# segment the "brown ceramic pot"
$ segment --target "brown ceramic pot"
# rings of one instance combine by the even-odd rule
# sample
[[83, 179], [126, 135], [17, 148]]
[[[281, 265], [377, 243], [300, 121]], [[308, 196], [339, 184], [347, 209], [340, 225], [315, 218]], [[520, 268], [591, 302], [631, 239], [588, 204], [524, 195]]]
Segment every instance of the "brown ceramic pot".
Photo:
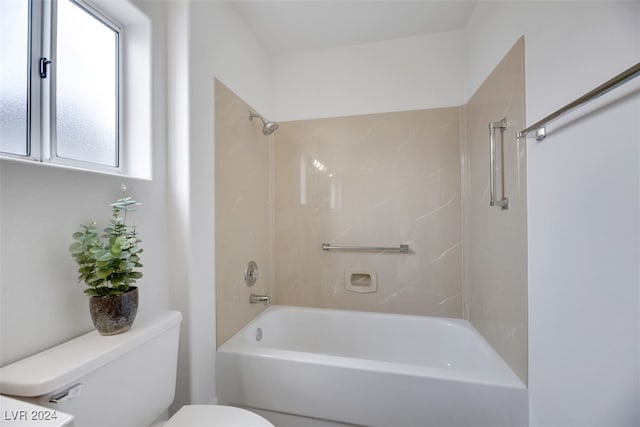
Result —
[[96, 330], [102, 335], [115, 335], [128, 331], [136, 318], [138, 303], [138, 287], [130, 287], [128, 291], [122, 294], [113, 296], [92, 296], [90, 299], [90, 313]]

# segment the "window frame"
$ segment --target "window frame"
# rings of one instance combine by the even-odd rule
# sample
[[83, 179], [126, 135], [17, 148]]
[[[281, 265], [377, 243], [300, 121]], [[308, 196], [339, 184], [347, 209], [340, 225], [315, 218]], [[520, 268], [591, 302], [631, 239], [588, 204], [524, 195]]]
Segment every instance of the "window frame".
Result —
[[[0, 157], [28, 160], [90, 170], [122, 174], [124, 170], [124, 160], [122, 143], [123, 135], [123, 72], [124, 28], [112, 18], [88, 2], [81, 0], [69, 0], [84, 11], [115, 32], [117, 41], [116, 46], [116, 56], [117, 64], [115, 86], [116, 90], [115, 123], [115, 166], [57, 156], [56, 103], [56, 80], [57, 76], [56, 49], [57, 10], [58, 0], [28, 0], [29, 6], [28, 21], [28, 58], [27, 71], [28, 75], [26, 92], [27, 108], [27, 116], [25, 133], [26, 155], [0, 152]], [[39, 72], [39, 63], [41, 58], [46, 58], [52, 61], [48, 66], [46, 78], [41, 78]]]

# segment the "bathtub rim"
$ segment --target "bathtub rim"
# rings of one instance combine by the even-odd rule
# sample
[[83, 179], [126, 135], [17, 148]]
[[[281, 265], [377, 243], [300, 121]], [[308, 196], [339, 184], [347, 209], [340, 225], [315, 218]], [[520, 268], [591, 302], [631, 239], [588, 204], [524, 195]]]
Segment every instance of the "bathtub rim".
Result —
[[[464, 319], [389, 313], [382, 313], [365, 311], [282, 305], [272, 305], [263, 311], [246, 325], [227, 340], [216, 351], [220, 353], [233, 354], [269, 359], [284, 359], [299, 363], [309, 363], [325, 366], [363, 371], [374, 371], [384, 373], [452, 381], [510, 388], [516, 390], [526, 390], [527, 387], [495, 350], [471, 323]], [[249, 332], [262, 318], [270, 313], [285, 310], [299, 310], [320, 313], [333, 312], [337, 311], [346, 314], [383, 316], [434, 321], [441, 323], [450, 324], [465, 328], [475, 336], [491, 356], [493, 363], [490, 375], [486, 370], [476, 369], [447, 369], [413, 364], [343, 356], [324, 353], [318, 353], [254, 346], [244, 338]]]

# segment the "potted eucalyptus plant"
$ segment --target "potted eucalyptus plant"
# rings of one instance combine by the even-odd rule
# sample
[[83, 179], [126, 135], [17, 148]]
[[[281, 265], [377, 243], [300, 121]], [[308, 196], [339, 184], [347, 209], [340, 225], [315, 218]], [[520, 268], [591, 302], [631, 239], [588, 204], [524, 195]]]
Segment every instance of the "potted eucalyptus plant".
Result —
[[138, 300], [138, 289], [135, 285], [137, 279], [142, 278], [142, 273], [138, 270], [142, 265], [139, 259], [143, 250], [139, 247], [140, 240], [135, 226], [126, 225], [127, 213], [133, 211], [135, 206], [142, 205], [129, 197], [124, 197], [111, 204], [112, 212], [110, 223], [104, 230], [104, 234], [99, 235], [95, 221], [80, 226], [80, 230], [73, 234], [74, 242], [69, 249], [78, 266], [78, 280], [85, 283], [87, 287], [84, 292], [90, 296], [90, 312], [94, 325], [101, 335], [115, 335], [129, 330], [137, 314]]

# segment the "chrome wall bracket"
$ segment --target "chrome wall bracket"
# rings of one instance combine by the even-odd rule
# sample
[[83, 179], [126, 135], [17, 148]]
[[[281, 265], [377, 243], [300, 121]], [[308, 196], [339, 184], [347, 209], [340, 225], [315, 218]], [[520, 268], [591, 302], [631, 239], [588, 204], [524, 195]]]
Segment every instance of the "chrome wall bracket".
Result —
[[[547, 127], [543, 126], [542, 127], [535, 129], [535, 139], [539, 142], [545, 139], [546, 135], [546, 128]], [[517, 139], [521, 139], [528, 138], [527, 133], [518, 132], [516, 136]]]

